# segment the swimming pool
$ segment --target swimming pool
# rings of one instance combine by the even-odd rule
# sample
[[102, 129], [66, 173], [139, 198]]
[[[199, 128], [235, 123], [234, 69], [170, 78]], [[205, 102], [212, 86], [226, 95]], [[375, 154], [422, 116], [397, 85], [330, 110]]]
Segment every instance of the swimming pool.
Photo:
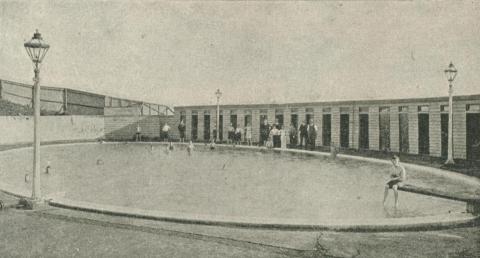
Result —
[[[393, 194], [390, 194], [386, 207], [382, 205], [384, 183], [388, 178], [389, 165], [349, 159], [331, 159], [327, 156], [237, 148], [218, 148], [212, 151], [203, 146], [197, 145], [193, 155], [189, 156], [184, 146], [176, 145], [174, 151], [168, 153], [164, 144], [136, 144], [115, 143], [103, 144], [52, 145], [42, 147], [42, 169], [50, 162], [51, 168], [49, 174], [42, 173], [42, 195], [60, 194], [69, 200], [178, 214], [232, 218], [240, 218], [244, 221], [293, 220], [306, 220], [320, 223], [333, 220], [368, 220], [398, 218], [423, 217], [441, 214], [465, 212], [465, 203], [416, 194], [401, 192], [399, 209], [393, 209]], [[31, 148], [0, 153], [0, 181], [29, 190], [32, 182], [24, 182], [25, 173], [30, 173], [32, 160]], [[451, 188], [467, 189], [479, 187], [475, 184], [423, 172], [408, 170], [408, 181], [417, 185], [447, 185]]]

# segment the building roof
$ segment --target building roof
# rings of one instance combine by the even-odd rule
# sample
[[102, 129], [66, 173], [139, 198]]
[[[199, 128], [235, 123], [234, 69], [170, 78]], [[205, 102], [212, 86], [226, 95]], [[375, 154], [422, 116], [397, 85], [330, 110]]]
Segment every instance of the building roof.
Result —
[[[394, 104], [415, 103], [438, 102], [448, 102], [448, 97], [443, 97], [416, 98], [400, 99], [389, 99], [367, 100], [351, 100], [315, 102], [297, 102], [293, 103], [271, 104], [247, 104], [219, 105], [223, 109], [236, 109], [243, 108], [247, 109], [278, 108], [289, 108], [315, 106], [329, 106], [354, 105], [358, 106], [363, 105], [389, 105]], [[453, 101], [480, 101], [480, 94], [476, 94], [474, 95], [466, 95], [454, 96]], [[174, 109], [212, 109], [216, 108], [216, 105], [195, 105], [191, 106], [175, 106]]]

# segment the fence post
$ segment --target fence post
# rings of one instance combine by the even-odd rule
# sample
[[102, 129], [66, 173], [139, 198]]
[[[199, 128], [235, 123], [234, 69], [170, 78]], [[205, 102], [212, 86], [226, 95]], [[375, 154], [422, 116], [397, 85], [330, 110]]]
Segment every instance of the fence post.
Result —
[[63, 108], [64, 114], [67, 113], [68, 103], [67, 93], [67, 89], [65, 88], [64, 87], [63, 94]]
[[2, 93], [3, 89], [2, 80], [0, 80], [0, 99], [3, 99]]

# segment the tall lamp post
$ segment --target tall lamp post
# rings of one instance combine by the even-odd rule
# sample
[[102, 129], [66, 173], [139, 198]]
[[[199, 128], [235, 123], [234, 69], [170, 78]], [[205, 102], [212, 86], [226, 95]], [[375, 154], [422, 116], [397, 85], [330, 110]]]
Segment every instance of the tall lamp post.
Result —
[[42, 40], [41, 34], [40, 34], [37, 29], [31, 40], [23, 44], [27, 52], [33, 63], [35, 76], [33, 80], [34, 82], [34, 94], [33, 98], [34, 118], [34, 143], [33, 148], [34, 152], [33, 165], [33, 174], [32, 195], [32, 199], [37, 200], [41, 200], [40, 177], [40, 137], [39, 133], [40, 111], [40, 84], [39, 86], [40, 79], [39, 75], [40, 71], [40, 66], [43, 59], [48, 51], [50, 46]]
[[220, 126], [219, 122], [220, 118], [220, 110], [219, 105], [220, 97], [222, 96], [222, 92], [218, 89], [217, 90], [215, 93], [215, 94], [217, 98], [217, 106], [216, 123], [216, 139], [218, 142], [219, 138], [219, 130]]
[[449, 83], [449, 97], [448, 130], [448, 155], [445, 164], [455, 164], [453, 157], [453, 82], [457, 74], [457, 70], [453, 64], [452, 62], [451, 62], [446, 70], [444, 71], [447, 77], [447, 79]]

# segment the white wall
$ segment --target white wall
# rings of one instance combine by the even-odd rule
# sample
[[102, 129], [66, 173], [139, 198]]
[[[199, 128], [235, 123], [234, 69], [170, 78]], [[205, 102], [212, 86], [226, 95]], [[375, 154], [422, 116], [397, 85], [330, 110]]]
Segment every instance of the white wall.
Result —
[[[74, 140], [84, 140], [104, 138], [105, 133], [103, 116], [42, 116], [40, 120], [40, 129], [41, 141]], [[33, 142], [33, 117], [25, 116], [0, 116], [0, 144], [8, 144]]]

